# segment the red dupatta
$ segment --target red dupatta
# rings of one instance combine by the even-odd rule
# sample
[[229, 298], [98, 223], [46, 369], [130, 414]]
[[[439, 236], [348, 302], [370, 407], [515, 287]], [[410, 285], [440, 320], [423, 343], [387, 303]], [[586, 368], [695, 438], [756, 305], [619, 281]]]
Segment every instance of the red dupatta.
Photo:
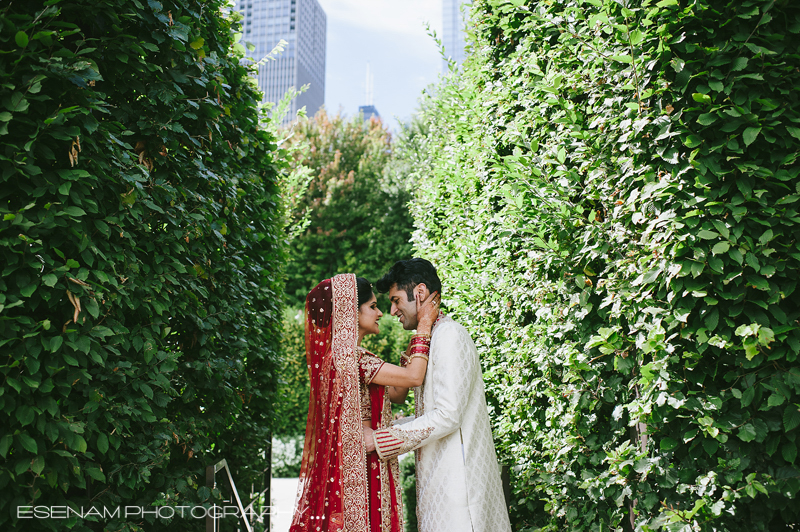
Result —
[[305, 329], [306, 351], [310, 382], [310, 397], [305, 442], [300, 472], [297, 500], [290, 532], [364, 532], [368, 526], [366, 455], [363, 442], [359, 392], [359, 354], [357, 350], [358, 329], [356, 276], [352, 274], [341, 274], [320, 283], [307, 295]]

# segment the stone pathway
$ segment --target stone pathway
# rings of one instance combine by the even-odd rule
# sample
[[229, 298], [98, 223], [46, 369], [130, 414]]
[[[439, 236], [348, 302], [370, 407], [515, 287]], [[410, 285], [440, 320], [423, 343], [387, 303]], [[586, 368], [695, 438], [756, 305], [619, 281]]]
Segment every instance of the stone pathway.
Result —
[[291, 523], [296, 495], [298, 482], [298, 478], [272, 478], [271, 483], [271, 499], [272, 503], [271, 528], [271, 532], [288, 532]]

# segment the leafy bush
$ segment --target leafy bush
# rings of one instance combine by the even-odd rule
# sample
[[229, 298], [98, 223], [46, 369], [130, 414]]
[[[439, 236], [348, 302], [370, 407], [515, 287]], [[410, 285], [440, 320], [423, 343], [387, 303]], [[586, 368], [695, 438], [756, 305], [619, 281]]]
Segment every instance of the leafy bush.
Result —
[[417, 501], [415, 457], [415, 453], [409, 453], [402, 456], [399, 463], [400, 468], [403, 510], [404, 510], [405, 532], [418, 532], [418, 524], [416, 512], [417, 506]]
[[[0, 129], [4, 146], [0, 158], [0, 334], [3, 385], [0, 389], [0, 528], [150, 530], [165, 526], [152, 518], [94, 523], [78, 519], [17, 521], [19, 504], [73, 507], [200, 503], [213, 496], [204, 485], [204, 466], [226, 457], [242, 487], [260, 484], [267, 465], [260, 451], [268, 440], [275, 354], [280, 333], [280, 234], [273, 137], [259, 127], [258, 92], [239, 61], [245, 49], [235, 42], [234, 23], [221, 15], [222, 1], [75, 0], [68, 2], [12, 2], [2, 7]], [[196, 521], [176, 518], [169, 526], [196, 529]]]
[[474, 334], [483, 357], [499, 453], [513, 468], [512, 518], [517, 530], [773, 530], [799, 523], [797, 448], [800, 419], [800, 384], [797, 277], [800, 260], [800, 184], [798, 164], [800, 56], [797, 52], [800, 12], [796, 3], [754, 0], [738, 2], [664, 0], [639, 4], [602, 0], [540, 2], [475, 0], [471, 10], [472, 56], [434, 91], [425, 103], [430, 163], [415, 174], [420, 181], [414, 205], [417, 250], [442, 269], [445, 303]]
[[374, 282], [397, 260], [410, 256], [412, 221], [406, 205], [410, 197], [401, 180], [394, 178], [386, 172], [391, 160], [391, 134], [379, 120], [363, 121], [358, 115], [348, 120], [340, 115], [330, 116], [323, 109], [311, 120], [298, 122], [287, 143], [288, 149], [300, 144], [304, 149], [295, 151], [291, 166], [309, 168], [310, 182], [306, 196], [294, 206], [296, 220], [307, 212], [309, 226], [290, 243], [286, 291], [289, 305], [303, 306], [306, 294], [321, 280], [343, 272], [353, 272]]

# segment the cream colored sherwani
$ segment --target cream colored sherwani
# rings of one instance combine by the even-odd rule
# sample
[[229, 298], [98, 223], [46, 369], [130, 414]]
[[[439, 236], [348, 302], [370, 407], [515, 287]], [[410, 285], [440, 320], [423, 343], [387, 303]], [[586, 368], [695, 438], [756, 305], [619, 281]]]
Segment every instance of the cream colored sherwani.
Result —
[[417, 509], [419, 532], [511, 532], [488, 415], [481, 367], [474, 343], [464, 327], [445, 315], [439, 320], [433, 330], [428, 368], [423, 385], [415, 389], [416, 417], [400, 420], [392, 427], [374, 431], [376, 449], [382, 461], [416, 449]]

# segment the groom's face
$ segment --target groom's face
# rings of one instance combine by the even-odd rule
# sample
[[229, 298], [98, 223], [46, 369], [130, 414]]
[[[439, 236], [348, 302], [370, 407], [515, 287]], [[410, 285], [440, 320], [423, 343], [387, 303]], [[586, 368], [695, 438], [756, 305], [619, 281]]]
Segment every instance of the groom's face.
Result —
[[397, 317], [405, 330], [415, 330], [418, 324], [417, 309], [416, 301], [413, 298], [409, 301], [406, 291], [398, 289], [396, 284], [390, 288], [388, 293], [391, 304], [390, 314]]

